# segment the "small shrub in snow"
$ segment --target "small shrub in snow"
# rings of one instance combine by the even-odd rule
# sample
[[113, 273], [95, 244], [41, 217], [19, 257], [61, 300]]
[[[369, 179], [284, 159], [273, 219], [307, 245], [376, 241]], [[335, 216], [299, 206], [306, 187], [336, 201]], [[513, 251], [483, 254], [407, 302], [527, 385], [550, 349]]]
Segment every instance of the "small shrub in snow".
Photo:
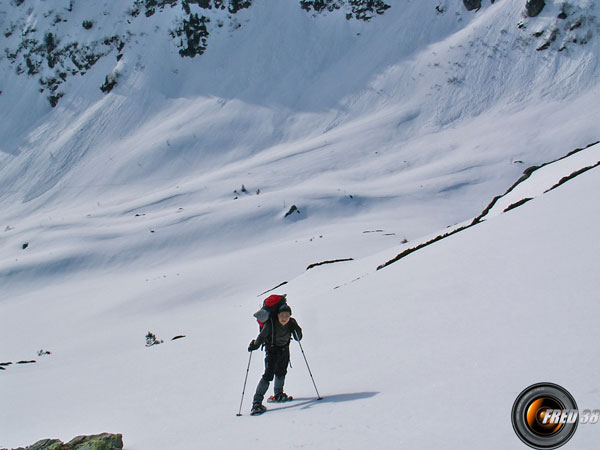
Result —
[[177, 47], [180, 47], [179, 54], [183, 57], [189, 57], [193, 58], [197, 55], [202, 55], [207, 47], [207, 38], [209, 34], [206, 24], [210, 22], [210, 19], [204, 16], [200, 16], [197, 14], [190, 14], [188, 18], [183, 20], [182, 26], [170, 34], [174, 37], [182, 37]]
[[320, 12], [325, 9], [331, 12], [336, 9], [340, 9], [341, 5], [339, 0], [301, 0], [300, 2], [301, 8], [307, 11], [311, 11], [312, 8], [315, 12]]
[[161, 344], [164, 342], [162, 340], [158, 340], [156, 336], [156, 335], [149, 331], [146, 336], [146, 347], [150, 347], [156, 345]]
[[368, 21], [376, 14], [380, 15], [385, 13], [391, 6], [382, 0], [300, 0], [300, 7], [309, 13], [313, 9], [317, 14], [326, 11], [332, 12], [339, 9], [345, 9], [347, 12], [345, 17], [349, 20], [353, 18], [360, 20]]
[[384, 14], [386, 10], [392, 7], [381, 0], [348, 0], [348, 4], [349, 4], [351, 8], [351, 12], [346, 15], [347, 20], [353, 17], [359, 20], [368, 21], [373, 17], [373, 13], [380, 15]]

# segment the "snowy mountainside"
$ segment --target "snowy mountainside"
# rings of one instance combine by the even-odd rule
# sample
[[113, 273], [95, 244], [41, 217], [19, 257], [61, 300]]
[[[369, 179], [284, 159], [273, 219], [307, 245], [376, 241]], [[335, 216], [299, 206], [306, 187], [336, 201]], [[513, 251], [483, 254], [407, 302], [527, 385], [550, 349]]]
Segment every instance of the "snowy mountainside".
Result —
[[[240, 235], [255, 246], [274, 239], [307, 241], [333, 227], [335, 238], [356, 242], [355, 257], [386, 247], [393, 240], [412, 239], [472, 217], [526, 167], [563, 155], [565, 149], [584, 146], [597, 140], [597, 6], [594, 1], [549, 2], [538, 17], [525, 17], [522, 1], [506, 0], [469, 12], [458, 2], [409, 2], [397, 4], [366, 21], [346, 18], [347, 8], [306, 12], [297, 2], [255, 2], [233, 14], [226, 10], [187, 5], [212, 20], [205, 53], [183, 58], [170, 32], [186, 14], [182, 3], [169, 1], [149, 15], [139, 1], [140, 13], [132, 15], [129, 3], [72, 2], [59, 7], [50, 2], [3, 2], [2, 26], [9, 31], [7, 55], [17, 53], [17, 58], [3, 57], [0, 108], [11, 113], [0, 123], [3, 152], [0, 156], [4, 230], [2, 272], [16, 282], [28, 273], [44, 271], [67, 273], [80, 267], [117, 268], [146, 258], [147, 252], [170, 248], [160, 259], [208, 258], [202, 247], [226, 256]], [[18, 49], [31, 35], [40, 43], [50, 31], [57, 47], [80, 41], [79, 48], [109, 45], [85, 75], [69, 75], [59, 88], [64, 94], [53, 109], [40, 89], [40, 78], [54, 74], [45, 57], [38, 60], [40, 73], [29, 76], [14, 67], [27, 65]], [[330, 252], [324, 243], [317, 250], [301, 250], [298, 267], [289, 272], [268, 265], [276, 282]], [[376, 241], [362, 232], [382, 228], [392, 237]], [[107, 94], [99, 90], [108, 76], [118, 74], [116, 85]], [[546, 50], [538, 50], [552, 34], [556, 37]], [[36, 237], [25, 256], [20, 247]], [[284, 217], [294, 204], [300, 213]], [[74, 230], [75, 240], [61, 230]], [[64, 65], [76, 64], [65, 56]]]
[[[296, 317], [304, 329], [303, 346], [323, 400], [318, 402], [298, 346], [294, 342], [286, 389], [298, 399], [259, 418], [248, 416], [248, 397], [243, 405], [243, 417], [236, 417], [248, 355], [238, 333], [224, 333], [223, 317], [231, 328], [251, 336], [257, 331], [251, 313], [261, 298], [243, 299], [215, 284], [206, 299], [193, 298], [203, 269], [191, 263], [179, 268], [182, 276], [135, 281], [145, 272], [103, 275], [86, 271], [83, 277], [3, 301], [2, 313], [9, 317], [27, 317], [26, 321], [6, 323], [2, 332], [12, 337], [5, 359], [25, 358], [33, 345], [52, 350], [52, 355], [39, 356], [37, 364], [13, 364], [1, 373], [0, 394], [13, 406], [2, 411], [0, 446], [10, 447], [52, 436], [67, 440], [76, 435], [110, 430], [123, 433], [126, 449], [198, 448], [198, 433], [210, 448], [274, 448], [302, 446], [322, 449], [329, 441], [341, 448], [358, 449], [367, 447], [474, 448], [486, 441], [491, 448], [520, 449], [524, 447], [512, 430], [509, 415], [513, 401], [523, 388], [548, 376], [570, 390], [582, 408], [595, 408], [600, 400], [594, 377], [600, 311], [594, 299], [600, 286], [597, 279], [599, 210], [594, 199], [599, 187], [598, 168], [590, 169], [542, 195], [538, 191], [583, 168], [598, 164], [598, 144], [540, 169], [513, 190], [511, 201], [524, 196], [534, 199], [505, 213], [491, 215], [487, 220], [378, 271], [374, 267], [400, 246], [354, 261], [322, 266], [307, 271], [285, 285]], [[565, 448], [590, 448], [598, 440], [595, 426], [581, 426]], [[252, 354], [246, 397], [250, 396], [262, 371], [261, 353]], [[530, 341], [554, 329], [555, 345], [532, 352]], [[142, 338], [149, 328], [166, 342], [146, 349]], [[253, 278], [254, 270], [237, 273], [238, 278]], [[174, 341], [169, 338], [182, 333], [187, 337]], [[276, 247], [270, 245], [268, 255], [276, 254]], [[168, 305], [160, 297], [173, 296]]]
[[[511, 430], [507, 413], [518, 391], [557, 369], [554, 350], [567, 356], [568, 368], [589, 363], [597, 352], [593, 347], [598, 312], [590, 299], [597, 290], [597, 244], [597, 169], [591, 169], [544, 195], [540, 192], [576, 170], [596, 164], [600, 106], [598, 69], [600, 5], [593, 0], [547, 1], [539, 16], [527, 17], [524, 0], [483, 1], [480, 9], [468, 11], [462, 1], [181, 1], [1, 0], [0, 5], [1, 50], [0, 59], [0, 315], [6, 322], [0, 331], [0, 362], [39, 359], [36, 364], [14, 364], [1, 371], [0, 397], [14, 407], [0, 412], [0, 447], [15, 447], [53, 436], [68, 440], [77, 434], [122, 430], [128, 449], [197, 449], [196, 430], [211, 448], [279, 448], [279, 443], [318, 448], [326, 439], [342, 447], [472, 448], [489, 441], [504, 449], [522, 446]], [[315, 404], [299, 353], [293, 354], [289, 391], [304, 400], [296, 406], [264, 417], [277, 431], [272, 442], [251, 422], [234, 417], [247, 357], [244, 346], [257, 330], [251, 318], [265, 292], [281, 283], [306, 334], [305, 348], [326, 402]], [[497, 202], [481, 223], [427, 247], [377, 272], [377, 267], [407, 249], [471, 221], [530, 168], [559, 158], [575, 147], [586, 149], [542, 168]], [[600, 401], [583, 372], [574, 375], [559, 367], [554, 377], [593, 409]], [[517, 344], [547, 331], [561, 329], [562, 342], [529, 360], [527, 351], [514, 353]], [[424, 407], [438, 402], [462, 408], [446, 423]], [[495, 405], [493, 436], [478, 397], [483, 391]], [[582, 427], [572, 442], [584, 449], [593, 446], [595, 429]], [[143, 337], [150, 329], [166, 342], [150, 349], [143, 347]], [[381, 306], [365, 321], [365, 299], [377, 299]], [[398, 426], [398, 404], [407, 405], [414, 415]], [[249, 391], [258, 379], [261, 362], [254, 354]], [[336, 259], [347, 260], [307, 270], [309, 264]], [[577, 350], [567, 346], [571, 341], [584, 342]], [[546, 320], [527, 326], [534, 315]]]

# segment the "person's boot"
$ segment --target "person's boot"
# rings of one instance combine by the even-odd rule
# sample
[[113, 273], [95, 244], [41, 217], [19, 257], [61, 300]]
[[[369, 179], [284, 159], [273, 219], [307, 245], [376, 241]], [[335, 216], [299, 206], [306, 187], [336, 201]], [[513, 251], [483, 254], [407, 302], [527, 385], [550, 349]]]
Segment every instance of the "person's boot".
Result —
[[293, 397], [288, 395], [283, 392], [280, 392], [269, 398], [270, 403], [271, 402], [276, 402], [278, 403], [285, 402], [293, 400]]
[[268, 409], [260, 402], [254, 402], [252, 406], [251, 413], [251, 415], [258, 415], [263, 413]]

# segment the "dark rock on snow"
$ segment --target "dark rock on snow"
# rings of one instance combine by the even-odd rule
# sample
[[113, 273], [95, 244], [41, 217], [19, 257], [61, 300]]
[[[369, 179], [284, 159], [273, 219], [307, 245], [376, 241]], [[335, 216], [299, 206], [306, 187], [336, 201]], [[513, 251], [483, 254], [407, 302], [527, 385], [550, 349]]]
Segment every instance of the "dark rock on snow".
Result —
[[481, 8], [481, 0], [463, 0], [464, 5], [468, 11], [479, 9]]
[[78, 436], [66, 444], [57, 439], [47, 439], [41, 440], [30, 446], [24, 448], [12, 449], [15, 450], [123, 450], [122, 434], [117, 434], [103, 433], [103, 434], [88, 436]]
[[534, 17], [540, 14], [540, 13], [543, 9], [545, 5], [545, 0], [527, 0], [526, 6], [527, 14], [530, 17]]
[[296, 205], [292, 205], [289, 210], [285, 215], [284, 217], [288, 217], [289, 216], [295, 212], [299, 214], [300, 212], [300, 211]]

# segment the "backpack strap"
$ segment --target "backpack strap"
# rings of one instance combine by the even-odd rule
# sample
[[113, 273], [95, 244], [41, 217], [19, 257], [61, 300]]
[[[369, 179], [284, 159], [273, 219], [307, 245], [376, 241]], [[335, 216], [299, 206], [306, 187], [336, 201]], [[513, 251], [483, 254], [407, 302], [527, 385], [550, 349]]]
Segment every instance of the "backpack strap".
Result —
[[274, 318], [272, 317], [270, 318], [271, 326], [271, 331], [272, 329], [271, 336], [271, 346], [275, 347], [275, 327]]

